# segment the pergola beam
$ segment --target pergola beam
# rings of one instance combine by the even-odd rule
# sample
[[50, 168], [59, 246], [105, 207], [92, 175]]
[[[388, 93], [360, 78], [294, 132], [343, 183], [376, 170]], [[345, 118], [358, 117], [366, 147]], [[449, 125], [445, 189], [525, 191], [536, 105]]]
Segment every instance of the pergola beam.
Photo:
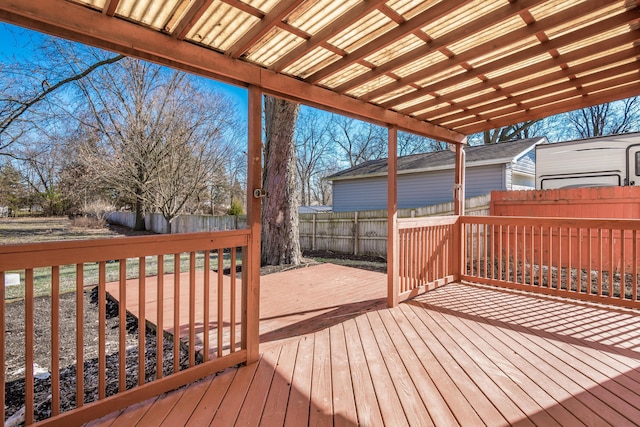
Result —
[[465, 138], [462, 134], [402, 115], [301, 81], [260, 67], [175, 38], [121, 19], [109, 17], [78, 4], [53, 0], [40, 0], [36, 2], [25, 2], [18, 0], [0, 0], [0, 20], [12, 23], [80, 42], [158, 63], [218, 80], [245, 87], [253, 85], [268, 94], [303, 103], [378, 124], [396, 126], [401, 130], [451, 143], [460, 143]]

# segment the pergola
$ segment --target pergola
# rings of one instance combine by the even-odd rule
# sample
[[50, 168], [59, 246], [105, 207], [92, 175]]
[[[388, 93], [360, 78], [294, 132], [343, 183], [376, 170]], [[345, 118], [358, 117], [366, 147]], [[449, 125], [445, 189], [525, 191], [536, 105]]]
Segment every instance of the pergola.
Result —
[[225, 0], [0, 0], [0, 20], [248, 88], [249, 92], [248, 180], [247, 287], [245, 336], [246, 362], [256, 361], [258, 351], [257, 335], [259, 283], [260, 207], [260, 198], [253, 198], [253, 190], [261, 188], [261, 97], [264, 93], [379, 124], [389, 129], [389, 177], [388, 192], [389, 220], [389, 306], [398, 303], [396, 191], [396, 141], [398, 129], [457, 145], [456, 190], [456, 215], [463, 215], [464, 185], [463, 145], [470, 134], [625, 98], [640, 95], [640, 0], [563, 0]]

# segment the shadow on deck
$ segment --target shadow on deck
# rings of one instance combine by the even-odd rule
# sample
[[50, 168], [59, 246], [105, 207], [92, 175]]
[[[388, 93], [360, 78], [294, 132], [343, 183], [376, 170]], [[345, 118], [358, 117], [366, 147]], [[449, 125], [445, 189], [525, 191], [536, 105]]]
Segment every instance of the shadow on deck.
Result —
[[327, 264], [263, 277], [261, 288], [261, 357], [258, 363], [231, 369], [90, 423], [95, 426], [122, 425], [318, 425], [512, 425], [635, 425], [640, 418], [640, 318], [639, 312], [466, 284], [451, 284], [417, 297], [392, 309], [385, 308], [386, 275]]

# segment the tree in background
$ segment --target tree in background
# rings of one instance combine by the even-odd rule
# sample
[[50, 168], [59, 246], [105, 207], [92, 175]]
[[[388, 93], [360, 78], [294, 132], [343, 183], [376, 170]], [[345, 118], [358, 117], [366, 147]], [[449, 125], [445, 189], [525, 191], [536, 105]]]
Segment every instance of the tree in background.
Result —
[[266, 193], [262, 206], [262, 238], [261, 265], [300, 264], [302, 256], [299, 239], [298, 216], [299, 196], [297, 184], [294, 134], [299, 108], [299, 104], [268, 96], [264, 96], [264, 121], [265, 131], [264, 154], [263, 187]]
[[585, 138], [624, 133], [640, 130], [640, 98], [637, 97], [627, 98], [627, 99], [615, 102], [603, 104], [571, 112], [566, 114], [566, 118], [572, 126], [577, 138]]
[[335, 145], [338, 156], [344, 158], [349, 167], [353, 167], [366, 161], [382, 158], [386, 156], [387, 144], [386, 134], [382, 127], [347, 117], [338, 115], [332, 115], [329, 131], [332, 141]]
[[316, 187], [321, 179], [326, 174], [331, 164], [335, 163], [329, 132], [329, 121], [320, 111], [309, 108], [301, 109], [297, 122], [295, 133], [296, 165], [298, 178], [300, 183], [300, 204], [306, 206], [321, 202], [317, 196], [317, 191]]

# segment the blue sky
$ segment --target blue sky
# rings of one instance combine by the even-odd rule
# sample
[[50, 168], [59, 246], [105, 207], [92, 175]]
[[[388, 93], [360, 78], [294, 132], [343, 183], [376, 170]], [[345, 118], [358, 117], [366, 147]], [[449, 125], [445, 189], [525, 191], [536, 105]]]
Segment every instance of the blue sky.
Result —
[[[4, 63], [29, 57], [34, 51], [34, 47], [42, 44], [44, 36], [40, 33], [4, 23], [0, 23], [0, 62]], [[247, 117], [247, 92], [245, 88], [235, 86], [216, 81], [210, 79], [202, 78], [205, 82], [213, 88], [220, 91], [230, 98], [237, 106], [237, 110], [239, 115], [239, 119], [245, 122]]]

